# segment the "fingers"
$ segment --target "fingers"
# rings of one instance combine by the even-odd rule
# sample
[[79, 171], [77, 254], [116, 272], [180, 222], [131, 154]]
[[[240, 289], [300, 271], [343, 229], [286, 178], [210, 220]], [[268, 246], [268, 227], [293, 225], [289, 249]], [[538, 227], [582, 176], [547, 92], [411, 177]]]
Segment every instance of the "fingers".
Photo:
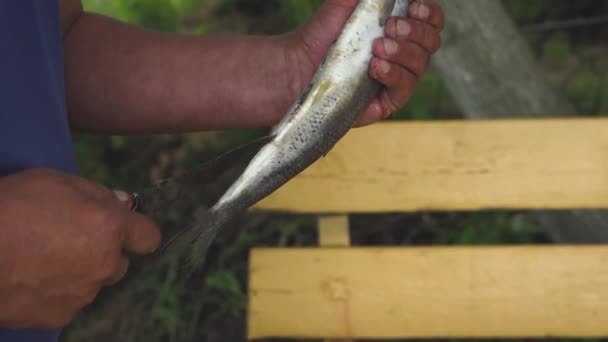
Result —
[[113, 193], [116, 198], [117, 199], [121, 202], [127, 204], [124, 206], [130, 208], [132, 203], [132, 195], [131, 195], [124, 191], [120, 190], [113, 190]]
[[[410, 89], [408, 78], [412, 84], [416, 84], [416, 76], [398, 65], [390, 63], [380, 58], [374, 57], [371, 62], [370, 71], [370, 76], [385, 86], [377, 97], [372, 102], [365, 112], [361, 116], [356, 125], [359, 127], [368, 125], [380, 120], [386, 119], [403, 105], [412, 94], [405, 89]], [[399, 84], [405, 85], [401, 88]], [[390, 93], [393, 96], [386, 96]]]
[[83, 196], [85, 196], [89, 199], [96, 201], [106, 202], [114, 199], [112, 191], [100, 184], [93, 182], [81, 177], [77, 176], [70, 176], [66, 178], [66, 183], [70, 185]]
[[425, 22], [431, 25], [438, 31], [442, 31], [444, 27], [445, 21], [444, 17], [444, 13], [442, 9], [435, 0], [417, 0], [412, 2], [410, 6], [409, 13], [412, 18], [420, 20]]
[[369, 125], [381, 120], [385, 119], [387, 116], [384, 109], [382, 107], [378, 98], [375, 98], [372, 102], [368, 109], [361, 115], [357, 122], [355, 126], [357, 127], [361, 127]]
[[122, 248], [111, 251], [112, 256], [105, 259], [109, 261], [106, 267], [101, 266], [100, 270], [102, 277], [102, 286], [109, 286], [118, 283], [127, 273], [129, 266], [129, 257], [121, 253], [124, 251], [128, 253], [139, 255], [146, 255], [154, 252], [160, 246], [161, 236], [159, 230], [151, 220], [144, 216], [138, 213], [128, 212], [120, 229], [124, 230], [121, 235], [125, 238], [122, 242]]
[[386, 31], [386, 37], [391, 38], [401, 44], [408, 43], [417, 45], [424, 49], [428, 54], [433, 54], [438, 51], [441, 45], [441, 36], [431, 25], [415, 20], [409, 18], [393, 17], [387, 22]]
[[[430, 62], [430, 55], [428, 52], [418, 45], [407, 41], [399, 43], [393, 39], [387, 38], [383, 38], [374, 42], [373, 49], [373, 54], [377, 57], [387, 62], [396, 68], [401, 67], [405, 68], [415, 75], [419, 79], [427, 72]], [[377, 80], [384, 83], [382, 78], [378, 78]], [[389, 70], [383, 70], [387, 72]]]
[[371, 63], [371, 76], [386, 87], [381, 93], [376, 104], [371, 106], [370, 110], [375, 110], [378, 114], [378, 106], [374, 109], [375, 105], [379, 105], [380, 113], [379, 111], [380, 119], [384, 119], [399, 109], [408, 101], [412, 94], [417, 81], [418, 76], [413, 72], [400, 65], [392, 63], [380, 58], [374, 57]]
[[125, 256], [121, 256], [118, 262], [112, 275], [106, 280], [104, 285], [110, 286], [115, 284], [119, 282], [119, 281], [123, 279], [127, 272], [129, 267], [129, 261], [128, 257]]
[[409, 17], [394, 17], [389, 19], [386, 26], [385, 38], [381, 38], [374, 42], [373, 49], [374, 56], [370, 68], [370, 76], [385, 86], [385, 87], [363, 115], [358, 124], [363, 125], [379, 120], [384, 119], [401, 108], [409, 99], [417, 82], [429, 69], [431, 56], [438, 51], [441, 45], [440, 31], [444, 29], [444, 13], [435, 0], [416, 0], [411, 3], [409, 10]]
[[161, 240], [161, 235], [159, 230], [151, 220], [143, 215], [133, 212], [128, 212], [127, 216], [123, 223], [125, 228], [123, 247], [128, 252], [139, 255], [145, 255], [153, 253], [159, 247]]

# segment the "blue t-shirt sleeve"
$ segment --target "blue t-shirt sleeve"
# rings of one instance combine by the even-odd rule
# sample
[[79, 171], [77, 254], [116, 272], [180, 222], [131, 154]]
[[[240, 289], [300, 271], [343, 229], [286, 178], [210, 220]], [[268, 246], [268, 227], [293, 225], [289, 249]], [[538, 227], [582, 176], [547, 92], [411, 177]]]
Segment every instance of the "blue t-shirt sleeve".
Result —
[[5, 342], [44, 342], [57, 341], [59, 337], [60, 331], [52, 329], [22, 329], [18, 330], [0, 329], [0, 341]]
[[0, 1], [0, 176], [30, 168], [39, 167], [53, 168], [67, 172], [76, 172], [76, 165], [66, 110], [62, 45], [62, 37], [59, 18], [58, 0], [21, 0], [17, 1]]
[[[73, 173], [77, 172], [66, 111], [63, 71], [62, 38], [59, 17], [59, 0], [14, 0], [0, 2], [0, 176], [31, 168], [45, 167]], [[51, 342], [58, 340], [59, 330], [32, 329], [12, 330], [0, 328], [0, 342]]]

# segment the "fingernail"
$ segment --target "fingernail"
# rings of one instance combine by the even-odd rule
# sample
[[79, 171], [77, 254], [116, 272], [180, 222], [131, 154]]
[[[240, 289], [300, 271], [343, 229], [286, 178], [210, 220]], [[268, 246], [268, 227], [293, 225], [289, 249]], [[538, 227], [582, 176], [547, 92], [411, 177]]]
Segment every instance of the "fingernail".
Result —
[[391, 65], [387, 62], [382, 60], [380, 61], [379, 62], [379, 67], [381, 72], [385, 74], [389, 73], [391, 68]]
[[386, 54], [388, 55], [392, 55], [396, 53], [398, 49], [398, 45], [397, 44], [394, 40], [386, 39], [384, 41], [384, 49]]
[[416, 14], [418, 18], [422, 19], [426, 19], [429, 17], [430, 13], [430, 9], [429, 9], [428, 5], [425, 4], [420, 2], [417, 7], [416, 10]]
[[410, 34], [411, 30], [411, 25], [407, 22], [403, 20], [398, 20], [397, 23], [397, 35], [401, 37], [406, 37]]
[[122, 202], [127, 202], [131, 200], [131, 197], [127, 192], [119, 190], [114, 190], [116, 191], [113, 191], [117, 199]]

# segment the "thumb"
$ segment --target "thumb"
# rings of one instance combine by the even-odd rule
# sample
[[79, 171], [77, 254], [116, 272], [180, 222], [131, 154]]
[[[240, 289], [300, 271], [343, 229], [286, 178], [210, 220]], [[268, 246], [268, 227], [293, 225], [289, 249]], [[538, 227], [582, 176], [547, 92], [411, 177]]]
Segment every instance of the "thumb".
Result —
[[133, 203], [133, 198], [131, 195], [124, 191], [120, 190], [114, 190], [113, 192], [116, 198], [121, 202], [123, 202], [126, 207], [130, 209], [132, 207]]

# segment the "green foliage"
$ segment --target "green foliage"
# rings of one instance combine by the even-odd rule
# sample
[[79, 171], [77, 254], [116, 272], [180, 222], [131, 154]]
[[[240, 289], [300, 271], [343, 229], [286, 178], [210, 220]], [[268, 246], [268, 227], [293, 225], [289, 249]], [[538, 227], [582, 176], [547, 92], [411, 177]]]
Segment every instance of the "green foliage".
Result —
[[157, 29], [163, 31], [173, 32], [177, 31], [177, 11], [172, 2], [168, 0], [113, 0], [112, 2], [118, 13], [121, 13], [123, 19], [130, 22], [137, 23], [145, 27]]
[[526, 0], [513, 0], [509, 1], [505, 1], [506, 8], [511, 12], [513, 16], [523, 21], [530, 21], [536, 19], [545, 13], [547, 8], [546, 4], [539, 0], [532, 1]]
[[179, 23], [182, 16], [203, 5], [206, 0], [84, 0], [85, 9], [97, 12], [125, 21], [138, 24], [148, 28], [168, 32], [177, 32], [179, 29]]
[[603, 105], [597, 101], [604, 102], [605, 96], [604, 98], [605, 85], [603, 88], [601, 76], [589, 69], [584, 69], [576, 74], [568, 85], [567, 90], [569, 97], [573, 98], [578, 103], [581, 110], [586, 113], [593, 113], [597, 107]]
[[206, 281], [207, 288], [211, 290], [210, 296], [207, 299], [208, 302], [214, 303], [220, 308], [214, 314], [216, 317], [228, 314], [237, 317], [243, 312], [246, 302], [246, 296], [241, 287], [240, 282], [234, 273], [226, 271], [221, 271], [207, 276]]
[[570, 39], [568, 35], [562, 33], [558, 33], [552, 35], [546, 42], [544, 45], [544, 49], [543, 53], [544, 59], [545, 64], [550, 67], [564, 67], [567, 62], [572, 56], [572, 47]]
[[502, 0], [506, 8], [519, 22], [537, 22], [543, 20], [552, 20], [576, 17], [576, 15], [589, 15], [596, 14], [606, 7], [605, 2], [594, 0], [560, 1], [549, 0]]
[[284, 16], [288, 18], [291, 23], [295, 26], [297, 26], [305, 23], [322, 3], [322, 0], [311, 0], [307, 1], [297, 0], [283, 0], [281, 4], [281, 8]]
[[514, 243], [523, 244], [533, 242], [534, 224], [525, 220], [524, 216], [511, 214], [506, 212], [480, 212], [466, 215], [455, 229], [452, 227], [441, 227], [445, 234], [439, 234], [438, 243], [442, 244], [469, 245], [485, 245], [508, 244]]

